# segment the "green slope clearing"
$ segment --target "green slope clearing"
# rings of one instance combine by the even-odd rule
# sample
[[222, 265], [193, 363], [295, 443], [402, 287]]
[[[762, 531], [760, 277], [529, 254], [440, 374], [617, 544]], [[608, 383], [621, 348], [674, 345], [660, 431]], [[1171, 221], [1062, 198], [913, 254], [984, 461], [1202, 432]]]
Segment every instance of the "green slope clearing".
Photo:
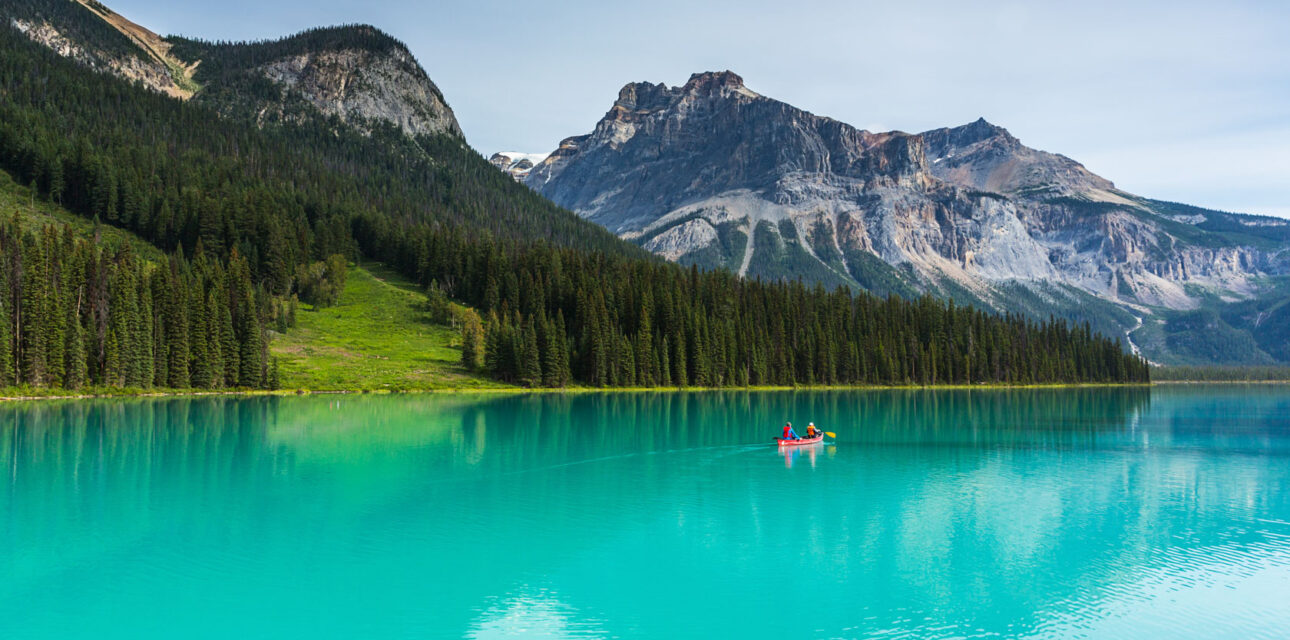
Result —
[[335, 306], [313, 309], [303, 306], [296, 312], [296, 326], [272, 339], [271, 352], [279, 361], [282, 389], [390, 391], [440, 389], [503, 388], [507, 386], [466, 370], [460, 363], [459, 331], [449, 326], [430, 323], [426, 309], [427, 297], [412, 284], [394, 272], [372, 263], [350, 268], [339, 302]]

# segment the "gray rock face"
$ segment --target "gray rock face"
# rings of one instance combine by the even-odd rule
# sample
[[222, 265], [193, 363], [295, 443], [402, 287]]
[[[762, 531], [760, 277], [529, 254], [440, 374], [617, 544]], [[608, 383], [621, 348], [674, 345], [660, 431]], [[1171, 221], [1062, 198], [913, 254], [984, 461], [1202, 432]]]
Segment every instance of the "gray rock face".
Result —
[[1068, 157], [1028, 148], [1005, 130], [984, 121], [917, 134], [867, 132], [749, 91], [737, 74], [726, 72], [694, 74], [683, 86], [629, 83], [591, 133], [569, 138], [524, 178], [526, 184], [560, 204], [673, 261], [730, 268], [747, 277], [798, 278], [888, 292], [929, 292], [999, 309], [1089, 319], [1105, 330], [1132, 330], [1142, 316], [1163, 316], [1205, 307], [1214, 300], [1255, 300], [1267, 293], [1264, 281], [1290, 272], [1290, 229], [1282, 221], [1223, 213], [1158, 202], [1125, 193]]
[[459, 124], [437, 88], [409, 52], [400, 46], [389, 53], [379, 54], [360, 49], [307, 52], [273, 61], [258, 68], [263, 75], [295, 92], [324, 114], [338, 117], [343, 121], [361, 126], [364, 120], [391, 122], [411, 136], [443, 133], [462, 136]]

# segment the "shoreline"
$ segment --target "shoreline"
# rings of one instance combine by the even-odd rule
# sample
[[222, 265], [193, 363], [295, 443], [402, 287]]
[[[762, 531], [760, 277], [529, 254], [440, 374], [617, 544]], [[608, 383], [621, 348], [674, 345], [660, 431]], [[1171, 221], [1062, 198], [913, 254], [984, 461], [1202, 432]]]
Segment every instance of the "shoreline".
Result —
[[1159, 380], [1145, 383], [1077, 383], [1001, 384], [995, 383], [919, 385], [767, 385], [736, 387], [565, 387], [561, 388], [541, 387], [531, 388], [511, 386], [434, 387], [421, 389], [302, 389], [257, 390], [243, 389], [215, 390], [195, 390], [114, 388], [71, 391], [44, 389], [35, 394], [15, 393], [18, 389], [0, 389], [0, 403], [42, 400], [55, 400], [237, 396], [241, 397], [327, 395], [510, 394], [653, 393], [736, 391], [753, 392], [840, 391], [906, 390], [1005, 390], [1134, 387], [1160, 387], [1184, 385], [1290, 385], [1290, 379], [1264, 380]]
[[48, 400], [81, 400], [127, 398], [159, 398], [235, 396], [240, 397], [330, 395], [400, 395], [443, 394], [463, 395], [512, 394], [655, 393], [738, 391], [748, 392], [851, 391], [916, 390], [975, 390], [988, 391], [1087, 388], [1147, 387], [1176, 384], [1290, 384], [1290, 381], [1273, 380], [1269, 381], [1167, 381], [1147, 383], [1087, 383], [908, 385], [819, 385], [720, 387], [572, 387], [561, 388], [487, 387], [453, 387], [418, 389], [291, 389], [269, 390], [156, 390], [112, 389], [62, 393], [55, 389], [39, 395], [14, 394], [0, 391], [0, 403]]

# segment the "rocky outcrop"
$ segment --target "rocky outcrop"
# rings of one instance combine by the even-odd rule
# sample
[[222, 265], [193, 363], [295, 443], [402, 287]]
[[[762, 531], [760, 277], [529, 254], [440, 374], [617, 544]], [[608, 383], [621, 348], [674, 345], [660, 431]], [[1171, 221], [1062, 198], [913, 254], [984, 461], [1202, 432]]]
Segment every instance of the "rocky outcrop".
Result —
[[1191, 310], [1214, 299], [1237, 300], [1258, 297], [1265, 277], [1290, 274], [1290, 249], [1276, 248], [1275, 239], [1290, 240], [1290, 229], [1277, 221], [1161, 203], [1125, 193], [1068, 157], [1028, 148], [1006, 130], [984, 121], [917, 134], [869, 132], [794, 108], [748, 89], [736, 73], [697, 73], [681, 86], [629, 83], [591, 133], [565, 139], [549, 157], [527, 173], [526, 184], [560, 204], [671, 260], [732, 269], [745, 276], [798, 278], [884, 291], [927, 291], [997, 308], [1083, 317], [1094, 303], [1130, 312], [1104, 313], [1128, 331], [1138, 317], [1162, 310]]
[[368, 122], [391, 122], [410, 136], [445, 133], [462, 136], [459, 124], [439, 91], [407, 49], [400, 46], [385, 52], [356, 49], [308, 51], [282, 58], [260, 66], [257, 70], [266, 77], [300, 96], [321, 113], [364, 128]]

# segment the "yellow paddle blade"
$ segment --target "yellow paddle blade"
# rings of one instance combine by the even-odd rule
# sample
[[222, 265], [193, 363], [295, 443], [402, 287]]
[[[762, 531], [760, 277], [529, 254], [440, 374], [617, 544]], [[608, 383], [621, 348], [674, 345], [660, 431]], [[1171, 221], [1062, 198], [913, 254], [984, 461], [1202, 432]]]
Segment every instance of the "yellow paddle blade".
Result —
[[825, 435], [831, 438], [836, 438], [836, 434], [832, 432], [824, 432]]

